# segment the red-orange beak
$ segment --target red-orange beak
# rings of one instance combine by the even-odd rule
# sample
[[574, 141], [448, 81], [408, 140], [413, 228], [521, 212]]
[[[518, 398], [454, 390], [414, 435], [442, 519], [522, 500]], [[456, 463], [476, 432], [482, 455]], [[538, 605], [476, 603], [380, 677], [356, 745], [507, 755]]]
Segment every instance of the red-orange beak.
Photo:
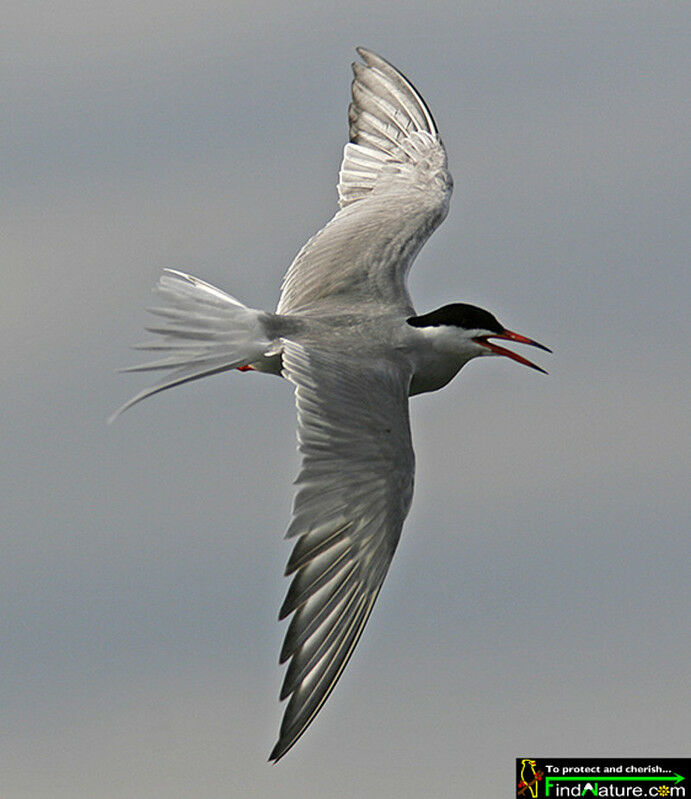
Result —
[[474, 339], [475, 342], [485, 347], [495, 354], [505, 356], [522, 364], [530, 367], [547, 375], [545, 370], [530, 361], [522, 356], [507, 349], [493, 342], [489, 341], [490, 338], [507, 340], [529, 345], [551, 353], [550, 349], [539, 343], [522, 335], [506, 329], [502, 333], [489, 336], [482, 336]]

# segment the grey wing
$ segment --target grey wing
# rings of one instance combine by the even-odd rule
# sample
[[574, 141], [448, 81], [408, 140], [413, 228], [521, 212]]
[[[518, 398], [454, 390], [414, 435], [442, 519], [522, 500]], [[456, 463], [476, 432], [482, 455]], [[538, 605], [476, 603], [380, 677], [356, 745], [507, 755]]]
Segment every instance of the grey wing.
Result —
[[420, 248], [446, 215], [453, 182], [447, 168], [447, 158], [434, 121], [419, 93], [402, 74], [382, 58], [362, 48], [357, 49], [364, 62], [353, 64], [352, 101], [349, 108], [350, 142], [345, 146], [338, 187], [340, 210], [299, 252], [284, 279], [278, 313], [293, 313], [315, 307], [374, 302], [410, 309], [411, 305], [405, 283], [408, 270]]
[[389, 360], [374, 361], [364, 366], [286, 341], [283, 355], [284, 375], [296, 385], [299, 448], [303, 457], [288, 537], [298, 537], [285, 572], [294, 575], [278, 618], [292, 616], [280, 657], [281, 663], [290, 660], [281, 692], [281, 700], [290, 697], [281, 725], [279, 738], [269, 758], [279, 760], [305, 731], [332, 691], [360, 638], [392, 559], [413, 494], [414, 460], [408, 417], [408, 393], [410, 373], [406, 366]]

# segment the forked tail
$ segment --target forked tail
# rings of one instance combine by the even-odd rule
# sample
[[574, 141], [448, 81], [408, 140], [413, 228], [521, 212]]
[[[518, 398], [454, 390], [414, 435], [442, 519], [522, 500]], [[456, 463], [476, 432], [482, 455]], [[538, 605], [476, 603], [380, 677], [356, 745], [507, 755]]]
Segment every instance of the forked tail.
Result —
[[154, 314], [166, 320], [159, 326], [145, 328], [160, 338], [135, 346], [135, 349], [158, 351], [165, 354], [160, 359], [121, 370], [126, 372], [145, 371], [161, 371], [165, 374], [157, 383], [137, 394], [116, 411], [109, 419], [109, 423], [134, 404], [154, 394], [177, 385], [219, 372], [245, 366], [257, 360], [270, 348], [271, 342], [267, 334], [265, 322], [269, 317], [267, 313], [249, 308], [225, 292], [197, 278], [175, 270], [166, 269], [154, 290], [163, 301], [161, 306], [148, 309]]

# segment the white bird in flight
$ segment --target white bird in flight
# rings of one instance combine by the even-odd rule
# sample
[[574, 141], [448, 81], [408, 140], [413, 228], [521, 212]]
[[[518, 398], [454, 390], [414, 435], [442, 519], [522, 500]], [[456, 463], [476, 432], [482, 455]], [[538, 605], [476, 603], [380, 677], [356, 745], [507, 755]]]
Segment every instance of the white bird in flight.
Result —
[[352, 101], [349, 107], [349, 142], [345, 146], [338, 182], [339, 211], [299, 252], [284, 279], [276, 313], [250, 309], [228, 294], [196, 277], [166, 269], [156, 287], [163, 304], [150, 310], [165, 322], [148, 330], [159, 338], [138, 348], [161, 351], [163, 358], [125, 371], [161, 371], [161, 380], [128, 401], [114, 416], [146, 397], [176, 385], [227, 370], [252, 370], [284, 377], [295, 385], [301, 465], [287, 537], [297, 539], [285, 572], [293, 578], [278, 618], [292, 616], [279, 659], [289, 663], [279, 698], [288, 699], [278, 740], [268, 759], [278, 762], [305, 732], [336, 685], [364, 629], [390, 565], [413, 497], [414, 457], [409, 424], [408, 397], [444, 387], [468, 361], [478, 356], [501, 355], [541, 371], [540, 367], [496, 343], [497, 338], [549, 349], [504, 327], [489, 311], [457, 302], [417, 316], [406, 286], [407, 273], [418, 251], [446, 215], [453, 186], [445, 151], [432, 115], [416, 89], [396, 68], [370, 50], [357, 48], [362, 61], [353, 64]]

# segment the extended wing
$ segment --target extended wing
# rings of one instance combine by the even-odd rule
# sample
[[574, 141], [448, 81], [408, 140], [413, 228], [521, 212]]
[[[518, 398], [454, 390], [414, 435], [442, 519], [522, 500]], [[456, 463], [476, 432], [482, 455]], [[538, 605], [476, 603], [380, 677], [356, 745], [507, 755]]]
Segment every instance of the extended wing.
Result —
[[356, 646], [389, 568], [412, 497], [414, 464], [408, 417], [408, 394], [410, 373], [405, 364], [383, 359], [361, 364], [285, 341], [283, 356], [284, 375], [296, 386], [299, 447], [303, 457], [288, 537], [298, 537], [285, 573], [294, 575], [279, 618], [293, 614], [281, 653], [281, 662], [289, 661], [280, 699], [290, 698], [284, 714], [279, 739], [269, 758], [277, 761], [294, 745], [328, 698]]
[[420, 248], [446, 215], [452, 187], [445, 151], [432, 116], [417, 91], [403, 75], [382, 58], [362, 48], [357, 50], [365, 63], [353, 63], [352, 101], [349, 108], [350, 142], [345, 146], [338, 187], [340, 210], [323, 229], [310, 239], [299, 253], [285, 276], [278, 313], [293, 313], [315, 308], [342, 309], [344, 305], [371, 303], [398, 306], [408, 313], [411, 306], [405, 283], [407, 273]]

